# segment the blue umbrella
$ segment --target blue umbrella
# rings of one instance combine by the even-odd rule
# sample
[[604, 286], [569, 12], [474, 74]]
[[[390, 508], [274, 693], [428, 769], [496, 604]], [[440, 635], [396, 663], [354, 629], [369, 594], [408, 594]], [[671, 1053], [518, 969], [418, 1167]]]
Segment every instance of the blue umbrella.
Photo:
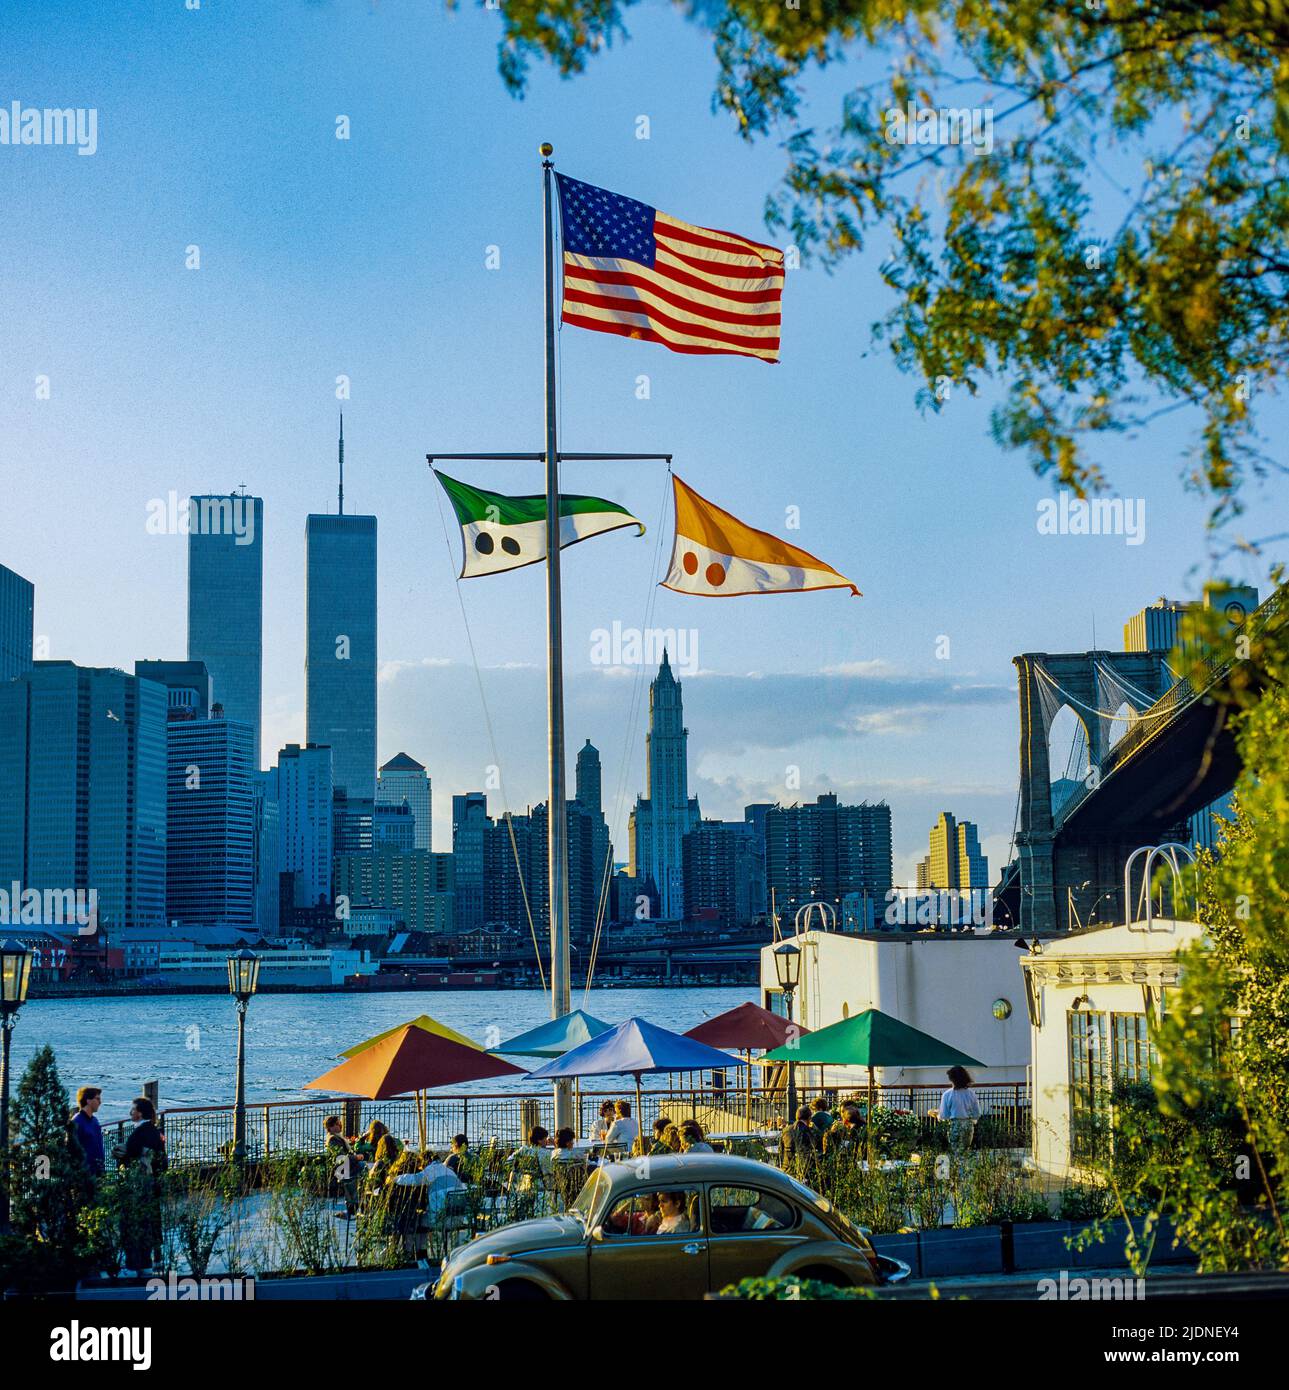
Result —
[[555, 1079], [602, 1075], [632, 1075], [636, 1081], [637, 1113], [641, 1111], [641, 1076], [645, 1074], [722, 1069], [730, 1065], [730, 1056], [695, 1040], [671, 1032], [635, 1016], [531, 1072], [533, 1079]]
[[559, 1058], [577, 1047], [609, 1031], [613, 1026], [579, 1009], [527, 1031], [488, 1051], [497, 1054]]

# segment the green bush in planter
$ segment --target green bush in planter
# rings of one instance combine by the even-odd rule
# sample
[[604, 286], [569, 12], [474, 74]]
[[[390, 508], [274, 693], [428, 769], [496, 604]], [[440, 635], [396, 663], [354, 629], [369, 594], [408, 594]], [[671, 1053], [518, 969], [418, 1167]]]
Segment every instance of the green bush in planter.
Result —
[[790, 1276], [779, 1278], [752, 1278], [744, 1279], [721, 1290], [723, 1296], [752, 1301], [852, 1301], [874, 1298], [874, 1291], [870, 1288], [841, 1288], [821, 1281]]

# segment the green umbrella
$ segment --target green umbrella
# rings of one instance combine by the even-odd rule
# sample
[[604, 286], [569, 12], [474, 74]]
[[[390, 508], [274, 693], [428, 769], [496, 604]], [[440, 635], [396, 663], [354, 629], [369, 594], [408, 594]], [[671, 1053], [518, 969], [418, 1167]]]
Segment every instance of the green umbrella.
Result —
[[877, 1009], [869, 1009], [850, 1018], [808, 1034], [765, 1054], [762, 1060], [837, 1065], [863, 1066], [868, 1068], [868, 1144], [870, 1166], [873, 1158], [872, 1127], [874, 1068], [881, 1067], [984, 1066], [981, 1062]]

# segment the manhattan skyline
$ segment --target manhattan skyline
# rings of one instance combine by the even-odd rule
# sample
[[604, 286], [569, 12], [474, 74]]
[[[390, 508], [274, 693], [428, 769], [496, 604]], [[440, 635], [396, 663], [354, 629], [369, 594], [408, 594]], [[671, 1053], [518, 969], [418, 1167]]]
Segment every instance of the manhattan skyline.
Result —
[[[483, 788], [498, 761], [511, 810], [545, 800], [540, 567], [461, 586], [497, 740], [490, 746], [452, 580], [460, 555], [444, 541], [427, 449], [536, 449], [541, 429], [540, 138], [553, 140], [560, 169], [696, 220], [754, 234], [781, 157], [771, 146], [742, 147], [709, 111], [702, 39], [664, 11], [634, 17], [634, 42], [571, 85], [537, 71], [526, 102], [509, 99], [495, 73], [495, 16], [300, 5], [269, 16], [183, 11], [145, 18], [73, 4], [55, 16], [13, 18], [0, 72], [15, 99], [99, 109], [97, 153], [6, 147], [16, 196], [0, 212], [0, 234], [22, 250], [23, 284], [0, 327], [2, 459], [10, 504], [0, 520], [0, 560], [35, 585], [38, 656], [131, 670], [136, 659], [184, 657], [187, 536], [147, 530], [150, 502], [246, 488], [264, 501], [264, 762], [305, 737], [305, 517], [334, 509], [336, 416], [346, 413], [346, 510], [380, 521], [377, 764], [404, 750], [426, 765], [437, 788], [435, 842], [450, 844], [450, 795]], [[989, 395], [956, 399], [938, 416], [918, 414], [914, 384], [869, 344], [865, 325], [885, 308], [876, 247], [834, 277], [812, 267], [787, 275], [782, 364], [677, 358], [649, 345], [562, 332], [563, 438], [569, 449], [673, 450], [678, 473], [748, 521], [805, 546], [856, 579], [865, 598], [829, 594], [707, 603], [659, 592], [650, 627], [697, 632], [697, 670], [684, 673], [691, 791], [709, 817], [738, 820], [747, 802], [887, 799], [893, 808], [897, 881], [907, 881], [941, 809], [976, 822], [994, 874], [1004, 861], [1016, 797], [1016, 653], [1119, 647], [1123, 621], [1156, 597], [1198, 597], [1206, 504], [1177, 487], [1190, 420], [1182, 413], [1103, 446], [1103, 465], [1122, 495], [1146, 500], [1146, 538], [1039, 534], [1036, 509], [1054, 491], [988, 438]], [[627, 810], [645, 789], [644, 711], [634, 693], [655, 671], [595, 666], [591, 634], [614, 624], [642, 627], [660, 529], [669, 535], [666, 476], [658, 465], [572, 465], [564, 486], [613, 498], [646, 520], [649, 535], [598, 538], [564, 560], [569, 758], [587, 737], [602, 752], [605, 813], [621, 859]], [[1238, 530], [1254, 537], [1281, 529], [1284, 485], [1254, 489]], [[471, 478], [504, 492], [536, 491], [536, 467], [481, 464]], [[1224, 566], [1230, 578], [1261, 584], [1284, 544]]]

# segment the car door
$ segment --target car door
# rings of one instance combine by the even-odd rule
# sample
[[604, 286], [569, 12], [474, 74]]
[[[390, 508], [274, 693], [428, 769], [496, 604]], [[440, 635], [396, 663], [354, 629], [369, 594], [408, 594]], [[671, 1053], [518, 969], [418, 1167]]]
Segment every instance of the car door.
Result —
[[673, 1186], [620, 1197], [599, 1228], [599, 1238], [591, 1240], [589, 1259], [589, 1293], [592, 1300], [701, 1299], [709, 1289], [708, 1242], [704, 1231], [701, 1192], [696, 1187]]
[[762, 1277], [782, 1256], [809, 1240], [798, 1208], [784, 1196], [745, 1185], [710, 1184], [707, 1193], [709, 1244], [708, 1258], [711, 1289], [716, 1292], [745, 1278]]

